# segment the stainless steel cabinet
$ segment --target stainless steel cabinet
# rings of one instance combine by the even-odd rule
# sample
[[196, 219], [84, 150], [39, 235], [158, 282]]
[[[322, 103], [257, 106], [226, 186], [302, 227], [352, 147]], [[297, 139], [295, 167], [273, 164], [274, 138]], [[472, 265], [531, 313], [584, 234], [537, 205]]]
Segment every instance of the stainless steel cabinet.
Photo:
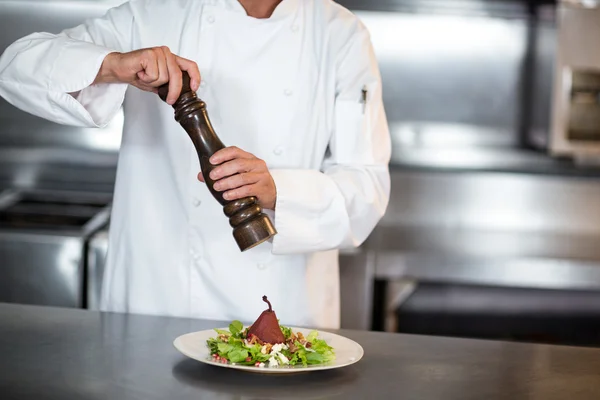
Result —
[[83, 270], [81, 257], [84, 247], [84, 240], [80, 237], [54, 234], [50, 235], [31, 232], [1, 232], [0, 237], [0, 252], [1, 256], [0, 265], [0, 302], [7, 302], [72, 307], [79, 307], [82, 301], [81, 283], [83, 279]]
[[97, 231], [107, 224], [110, 212], [110, 195], [69, 192], [21, 191], [5, 191], [0, 197], [0, 302], [7, 302], [68, 307], [85, 307], [87, 302], [87, 269], [85, 256], [89, 238]]

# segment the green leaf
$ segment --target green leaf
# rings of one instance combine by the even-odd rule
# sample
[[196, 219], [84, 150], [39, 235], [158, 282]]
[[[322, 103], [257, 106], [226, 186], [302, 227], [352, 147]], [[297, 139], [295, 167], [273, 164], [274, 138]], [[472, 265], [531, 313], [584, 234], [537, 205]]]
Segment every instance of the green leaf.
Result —
[[232, 335], [228, 337], [227, 341], [231, 344], [237, 343], [241, 344], [243, 343], [243, 339], [240, 337], [236, 335]]
[[243, 328], [243, 324], [239, 321], [235, 320], [229, 325], [229, 329], [232, 335], [236, 336], [241, 332]]
[[229, 331], [220, 329], [214, 329], [217, 334], [222, 335], [226, 335], [228, 336], [232, 334]]
[[299, 359], [299, 353], [298, 351], [295, 353], [291, 355], [293, 356], [289, 357], [289, 361], [290, 365], [296, 365], [298, 363]]
[[315, 352], [309, 352], [306, 354], [307, 362], [310, 364], [316, 364], [324, 362], [325, 358], [326, 357], [322, 354]]
[[217, 348], [220, 356], [221, 355], [225, 355], [235, 346], [233, 346], [228, 343], [221, 342], [219, 344], [218, 342]]
[[261, 351], [261, 346], [258, 344], [253, 345], [249, 350], [252, 358], [254, 362], [258, 361], [262, 362], [266, 361], [271, 357], [267, 354], [262, 354]]
[[306, 352], [303, 348], [300, 348], [295, 354], [300, 361], [302, 362], [303, 366], [307, 366], [308, 362]]
[[307, 363], [312, 364], [324, 363], [329, 362], [335, 359], [335, 354], [332, 347], [327, 344], [324, 340], [318, 339], [313, 340], [311, 348], [313, 351], [307, 353]]
[[233, 363], [239, 363], [245, 361], [249, 354], [247, 350], [243, 348], [239, 347], [234, 347], [229, 351], [228, 356], [229, 360]]
[[290, 338], [292, 334], [292, 329], [284, 326], [280, 326], [282, 332], [286, 340]]
[[215, 338], [211, 338], [207, 340], [207, 346], [209, 347], [211, 355], [217, 353], [218, 351], [218, 343], [219, 343]]
[[312, 347], [311, 348], [317, 352], [322, 353], [333, 352], [333, 348], [327, 344], [324, 340], [318, 339], [316, 339], [311, 342], [312, 343]]
[[310, 332], [306, 339], [307, 341], [312, 343], [316, 338], [317, 340], [318, 332], [315, 330], [314, 330]]

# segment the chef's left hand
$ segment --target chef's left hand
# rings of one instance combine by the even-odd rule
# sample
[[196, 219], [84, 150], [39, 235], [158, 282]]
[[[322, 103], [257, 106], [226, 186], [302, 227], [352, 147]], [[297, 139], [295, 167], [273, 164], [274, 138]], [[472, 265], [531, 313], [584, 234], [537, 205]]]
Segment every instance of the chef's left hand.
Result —
[[[209, 177], [214, 181], [214, 189], [223, 193], [223, 197], [227, 200], [233, 200], [249, 196], [256, 196], [262, 208], [274, 210], [276, 202], [276, 189], [274, 181], [269, 171], [265, 162], [252, 154], [235, 147], [227, 147], [215, 153], [210, 159], [211, 164], [219, 166], [212, 170]], [[202, 173], [198, 173], [198, 179], [204, 183]]]

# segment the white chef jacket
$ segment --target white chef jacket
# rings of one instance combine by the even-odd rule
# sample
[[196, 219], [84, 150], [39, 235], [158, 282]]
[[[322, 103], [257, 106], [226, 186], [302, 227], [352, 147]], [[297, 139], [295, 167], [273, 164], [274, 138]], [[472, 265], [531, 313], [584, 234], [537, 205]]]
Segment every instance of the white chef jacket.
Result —
[[[102, 299], [102, 310], [251, 322], [266, 308], [260, 297], [267, 294], [282, 324], [334, 329], [340, 327], [340, 302], [338, 250], [361, 245], [386, 211], [390, 188], [389, 170], [390, 140], [382, 99], [381, 79], [368, 32], [355, 15], [330, 0], [283, 0], [269, 19], [250, 18], [237, 0], [134, 0], [111, 9], [104, 15], [57, 34], [35, 33], [16, 41], [0, 57], [0, 95], [20, 109], [58, 123], [86, 127], [104, 127], [123, 106], [125, 120], [116, 178]], [[266, 161], [277, 189], [276, 211], [269, 213], [278, 232], [272, 240], [245, 252], [239, 251], [221, 206], [198, 179], [199, 162], [191, 140], [173, 117], [173, 109], [155, 94], [122, 84], [91, 85], [107, 53], [114, 51], [124, 52], [165, 44], [173, 53], [197, 62], [203, 79], [197, 95], [206, 102], [213, 127], [226, 146], [235, 145]]]

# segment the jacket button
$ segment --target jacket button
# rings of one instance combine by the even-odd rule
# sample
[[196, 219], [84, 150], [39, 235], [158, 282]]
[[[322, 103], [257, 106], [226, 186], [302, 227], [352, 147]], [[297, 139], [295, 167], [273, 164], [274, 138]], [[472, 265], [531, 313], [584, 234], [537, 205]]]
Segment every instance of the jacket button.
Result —
[[215, 17], [211, 15], [207, 17], [207, 21], [212, 24], [213, 23], [215, 22]]
[[201, 202], [198, 198], [194, 198], [192, 201], [192, 204], [195, 206], [193, 207], [198, 207], [201, 203]]
[[286, 96], [290, 96], [294, 93], [289, 89], [285, 89], [284, 92], [284, 93]]
[[273, 153], [276, 155], [281, 155], [283, 152], [283, 148], [280, 146], [279, 146], [277, 147], [273, 150]]
[[260, 270], [262, 270], [266, 269], [266, 265], [261, 263], [262, 264], [258, 264], [257, 267]]

